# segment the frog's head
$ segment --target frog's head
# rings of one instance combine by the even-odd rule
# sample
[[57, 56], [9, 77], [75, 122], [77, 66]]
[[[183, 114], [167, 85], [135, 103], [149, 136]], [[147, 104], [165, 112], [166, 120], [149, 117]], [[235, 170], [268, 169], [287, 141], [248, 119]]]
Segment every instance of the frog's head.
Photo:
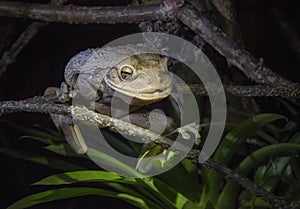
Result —
[[172, 78], [170, 74], [167, 70], [168, 62], [168, 58], [162, 58], [158, 55], [154, 54], [142, 54], [132, 56], [124, 60], [112, 67], [110, 71], [106, 74], [105, 79], [106, 84], [111, 88], [116, 91], [127, 96], [146, 102], [151, 102], [160, 100], [170, 95], [172, 88]]

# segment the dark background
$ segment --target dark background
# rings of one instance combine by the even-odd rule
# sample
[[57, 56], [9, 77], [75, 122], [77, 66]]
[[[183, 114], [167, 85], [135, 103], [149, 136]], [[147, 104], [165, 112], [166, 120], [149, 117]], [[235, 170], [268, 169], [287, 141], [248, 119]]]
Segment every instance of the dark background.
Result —
[[[9, 67], [7, 72], [0, 79], [0, 100], [16, 100], [41, 95], [48, 86], [59, 86], [63, 79], [63, 73], [64, 67], [68, 61], [74, 54], [87, 48], [101, 46], [116, 38], [139, 31], [138, 27], [133, 24], [101, 25], [90, 24], [86, 25], [73, 25], [54, 23], [43, 28], [18, 56], [17, 62]], [[266, 64], [279, 73], [290, 80], [299, 81], [298, 75], [300, 62], [291, 50], [288, 45], [270, 13], [270, 4], [278, 9], [284, 16], [284, 20], [300, 35], [299, 16], [300, 1], [290, 0], [286, 1], [278, 0], [265, 1], [261, 0], [237, 0], [236, 5], [238, 13], [238, 17], [245, 44], [245, 48], [257, 57], [263, 57]], [[31, 187], [30, 184], [44, 177], [60, 172], [56, 170], [25, 161], [13, 158], [0, 154], [0, 161], [2, 165], [0, 183], [0, 208], [5, 208], [13, 202], [33, 192], [42, 191], [43, 188]], [[40, 124], [46, 127], [54, 128], [48, 116], [35, 113], [16, 113], [11, 115], [1, 116], [0, 131], [0, 147], [23, 148], [36, 145], [28, 140], [18, 140], [22, 134], [6, 125], [3, 121], [11, 121], [30, 128], [34, 124]], [[36, 208], [121, 208], [129, 209], [134, 207], [115, 199], [104, 198], [98, 197], [85, 197], [74, 200], [59, 201], [35, 207]], [[0, 20], [0, 35], [2, 30], [8, 32], [9, 35], [2, 44], [7, 50], [14, 41], [30, 22], [21, 19], [4, 18]], [[106, 5], [122, 5], [117, 1], [107, 1]], [[84, 1], [93, 4], [97, 1]]]

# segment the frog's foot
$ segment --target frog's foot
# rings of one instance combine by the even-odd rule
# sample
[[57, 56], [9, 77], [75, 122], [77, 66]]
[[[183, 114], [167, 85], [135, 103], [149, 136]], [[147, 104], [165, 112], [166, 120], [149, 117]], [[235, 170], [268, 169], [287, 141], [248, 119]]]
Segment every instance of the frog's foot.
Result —
[[158, 145], [155, 145], [151, 143], [150, 144], [143, 147], [142, 154], [140, 156], [136, 166], [135, 169], [143, 173], [151, 172], [163, 169], [166, 166], [168, 166], [178, 159], [176, 156], [176, 152], [168, 149], [166, 149]]
[[197, 146], [199, 145], [201, 141], [201, 137], [199, 133], [200, 127], [199, 123], [195, 122], [191, 122], [191, 123], [185, 125], [181, 127], [177, 128], [166, 136], [169, 136], [175, 133], [181, 134], [180, 135], [181, 137], [186, 140], [194, 140], [195, 145]]
[[60, 89], [56, 87], [49, 87], [44, 91], [44, 95], [50, 95], [55, 94], [55, 95], [59, 96], [60, 92]]
[[62, 82], [61, 85], [59, 95], [59, 100], [64, 103], [67, 102], [69, 102], [71, 98], [73, 98], [74, 97], [73, 92], [72, 94], [68, 86], [65, 82]]
[[53, 87], [49, 87], [44, 91], [44, 95], [48, 95], [55, 94], [58, 98], [60, 102], [65, 103], [69, 101], [70, 101], [70, 95], [69, 90], [67, 84], [63, 82], [61, 85], [61, 88]]

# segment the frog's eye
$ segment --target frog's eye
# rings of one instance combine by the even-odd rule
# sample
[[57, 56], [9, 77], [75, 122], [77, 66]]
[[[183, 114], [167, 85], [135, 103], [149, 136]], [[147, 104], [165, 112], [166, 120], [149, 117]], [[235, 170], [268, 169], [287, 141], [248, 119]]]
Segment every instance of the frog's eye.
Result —
[[136, 74], [136, 71], [134, 67], [128, 65], [124, 65], [123, 67], [122, 65], [119, 71], [119, 75], [122, 80], [133, 80], [131, 79], [135, 78]]

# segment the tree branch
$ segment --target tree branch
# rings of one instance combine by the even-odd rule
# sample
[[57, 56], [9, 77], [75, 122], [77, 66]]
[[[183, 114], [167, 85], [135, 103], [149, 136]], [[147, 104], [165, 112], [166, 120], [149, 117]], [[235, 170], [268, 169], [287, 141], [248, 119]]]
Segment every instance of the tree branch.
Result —
[[259, 60], [254, 57], [247, 51], [242, 49], [217, 27], [212, 24], [209, 20], [199, 14], [194, 10], [186, 5], [178, 11], [177, 18], [190, 28], [208, 43], [213, 47], [222, 55], [227, 58], [229, 63], [235, 66], [243, 72], [247, 77], [260, 84], [264, 84], [276, 86], [283, 86], [288, 89], [300, 92], [300, 85], [284, 78], [274, 72], [263, 63], [262, 60]]
[[[187, 149], [184, 145], [175, 142], [163, 136], [157, 134], [151, 131], [129, 123], [118, 119], [96, 113], [84, 107], [77, 107], [45, 102], [50, 98], [47, 97], [36, 97], [25, 100], [17, 101], [4, 101], [0, 102], [0, 114], [24, 111], [22, 112], [35, 112], [69, 115], [79, 120], [92, 122], [97, 124], [102, 127], [109, 127], [116, 131], [125, 133], [131, 136], [137, 136], [145, 139], [145, 142], [150, 142], [154, 138], [156, 138], [154, 142], [165, 147], [173, 146], [174, 151], [183, 151]], [[199, 164], [198, 158], [199, 160], [200, 151], [196, 149], [192, 149], [187, 156], [193, 163], [213, 170], [221, 174], [227, 178], [232, 179], [242, 187], [254, 195], [261, 198], [270, 204], [275, 208], [293, 209], [297, 209], [297, 206], [289, 204], [283, 200], [276, 197], [251, 181], [247, 178], [218, 163], [210, 158], [202, 164]]]
[[189, 6], [182, 6], [180, 1], [167, 0], [160, 5], [113, 7], [84, 7], [68, 5], [69, 6], [60, 6], [31, 3], [11, 2], [4, 1], [0, 2], [0, 16], [11, 17], [19, 17], [52, 22], [79, 23], [87, 24], [88, 23], [123, 23], [138, 22], [148, 20], [166, 19], [172, 17], [177, 18], [199, 35], [222, 55], [227, 58], [228, 62], [238, 68], [249, 78], [260, 84], [265, 84], [275, 86], [282, 86], [291, 92], [294, 91], [297, 95], [300, 91], [299, 84], [288, 80], [275, 73], [262, 62], [254, 57], [248, 52], [242, 49], [224, 33], [203, 16], [199, 14]]
[[[18, 55], [23, 49], [32, 39], [43, 27], [47, 25], [47, 23], [45, 22], [32, 22], [19, 37], [13, 44], [9, 50], [3, 53], [2, 57], [0, 61], [0, 78], [5, 72], [9, 64], [13, 64], [15, 62]], [[60, 5], [67, 1], [68, 0], [53, 0], [49, 3], [51, 4]]]
[[[300, 98], [300, 91], [299, 91], [292, 89], [288, 89], [283, 86], [267, 86], [263, 85], [245, 86], [237, 86], [227, 85], [229, 86], [224, 86], [225, 91], [237, 97], [273, 97], [294, 98]], [[188, 89], [185, 85], [181, 85], [175, 82], [174, 86], [176, 91], [180, 93], [185, 93], [191, 91], [194, 93], [198, 95], [207, 95], [206, 88], [205, 86], [196, 84], [188, 84]], [[210, 88], [214, 94], [218, 94], [220, 93], [218, 88], [216, 88], [212, 85], [207, 87]], [[216, 91], [213, 90], [216, 89]]]
[[4, 74], [6, 70], [8, 65], [14, 63], [16, 59], [16, 58], [21, 51], [30, 41], [40, 29], [44, 27], [47, 23], [39, 22], [34, 22], [33, 24], [32, 22], [20, 36], [13, 44], [9, 50], [3, 53], [3, 54], [0, 61], [0, 77]]
[[211, 2], [222, 17], [222, 21], [218, 21], [219, 23], [218, 25], [222, 28], [225, 33], [239, 44], [240, 47], [244, 46], [243, 45], [242, 35], [241, 32], [237, 17], [237, 14], [234, 3], [235, 3], [234, 0], [211, 0]]
[[173, 8], [162, 5], [134, 6], [126, 6], [104, 7], [89, 7], [69, 5], [63, 6], [45, 4], [31, 3], [26, 3], [11, 1], [0, 1], [0, 16], [5, 17], [14, 17], [30, 19], [49, 22], [60, 22], [73, 24], [74, 23], [79, 23], [83, 24], [92, 23], [106, 23], [110, 24], [121, 23], [125, 23], [138, 22], [146, 20], [152, 20], [163, 19], [167, 18], [168, 14], [172, 13]]

